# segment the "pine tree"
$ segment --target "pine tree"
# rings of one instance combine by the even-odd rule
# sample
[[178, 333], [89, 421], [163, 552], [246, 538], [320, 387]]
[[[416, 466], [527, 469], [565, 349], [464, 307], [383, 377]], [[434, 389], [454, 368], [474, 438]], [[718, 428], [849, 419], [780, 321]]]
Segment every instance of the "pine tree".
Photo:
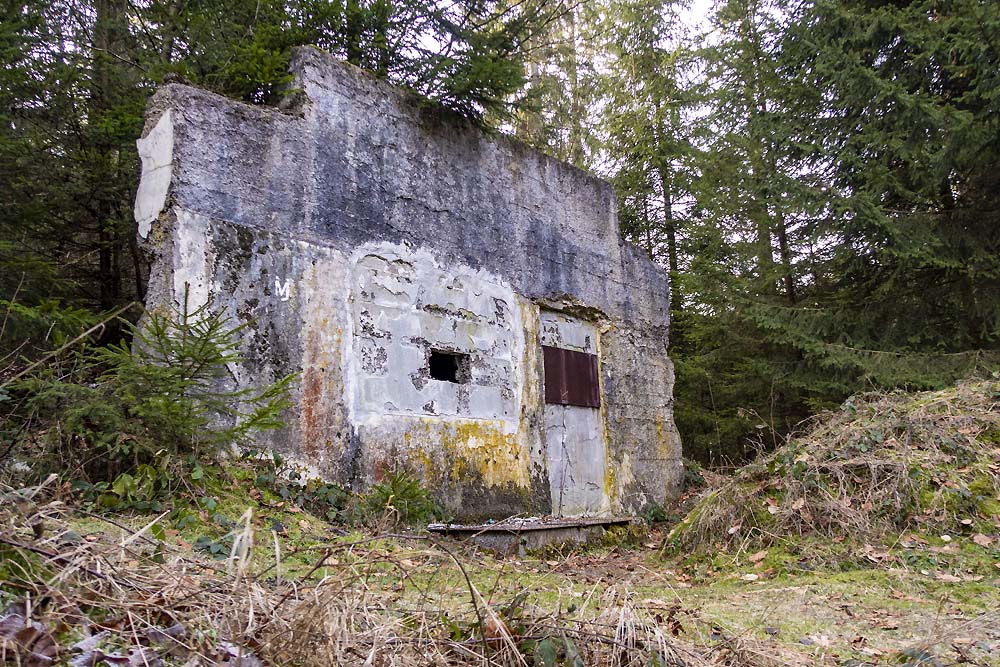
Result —
[[998, 131], [998, 8], [995, 3], [926, 1], [878, 4], [848, 0], [767, 4], [753, 0], [729, 0], [718, 7], [719, 43], [707, 53], [708, 82], [716, 92], [698, 198], [700, 214], [690, 228], [692, 261], [689, 279], [702, 307], [689, 325], [695, 345], [679, 358], [678, 420], [690, 451], [747, 435], [751, 423], [739, 415], [755, 414], [780, 433], [800, 418], [868, 386], [938, 387], [982, 367], [996, 368], [1000, 315], [1000, 235], [996, 204]]
[[694, 65], [692, 50], [682, 37], [683, 29], [679, 13], [684, 7], [682, 3], [670, 1], [611, 0], [606, 7], [602, 32], [607, 56], [607, 72], [603, 78], [603, 123], [607, 134], [605, 149], [619, 197], [620, 218], [623, 234], [668, 268], [671, 278], [671, 309], [675, 319], [674, 336], [679, 337], [677, 321], [683, 307], [679, 241], [682, 227], [691, 207], [692, 145], [691, 121], [697, 100], [693, 93], [692, 70]]
[[600, 53], [598, 39], [601, 3], [595, 1], [569, 5], [562, 12], [552, 16], [545, 29], [534, 34], [527, 46], [528, 57], [525, 63], [525, 85], [521, 105], [510, 126], [514, 136], [540, 151], [584, 169], [590, 169], [599, 158], [601, 146], [593, 110], [600, 94], [599, 74], [596, 68]]
[[703, 112], [698, 119], [696, 165], [697, 177], [691, 186], [696, 200], [680, 250], [689, 260], [680, 281], [692, 302], [682, 319], [684, 338], [671, 348], [677, 365], [677, 422], [689, 454], [698, 458], [742, 457], [763, 426], [780, 435], [810, 414], [814, 379], [799, 351], [775, 337], [759, 322], [759, 313], [798, 307], [809, 285], [808, 244], [818, 205], [796, 138], [796, 122], [789, 110], [797, 94], [783, 77], [779, 45], [786, 21], [781, 3], [764, 0], [724, 0], [716, 5], [712, 18], [713, 38], [699, 53], [704, 75]]
[[[52, 345], [44, 331], [59, 324], [61, 310], [71, 315], [60, 320], [70, 328], [79, 320], [80, 309], [105, 312], [143, 297], [144, 267], [137, 248], [131, 210], [138, 169], [135, 141], [141, 132], [146, 99], [168, 75], [253, 103], [267, 104], [279, 101], [290, 78], [286, 69], [293, 46], [314, 44], [483, 123], [509, 117], [517, 107], [529, 39], [566, 11], [562, 0], [490, 1], [386, 0], [224, 0], [141, 2], [118, 0], [3, 0], [0, 10], [0, 268], [0, 360]], [[116, 340], [116, 332], [107, 330], [107, 340]]]

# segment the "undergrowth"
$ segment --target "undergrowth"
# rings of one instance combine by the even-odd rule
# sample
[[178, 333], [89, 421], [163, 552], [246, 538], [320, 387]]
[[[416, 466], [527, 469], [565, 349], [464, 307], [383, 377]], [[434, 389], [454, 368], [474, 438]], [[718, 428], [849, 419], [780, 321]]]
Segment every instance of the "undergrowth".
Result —
[[[677, 551], [651, 551], [658, 526], [613, 530], [592, 548], [551, 549], [522, 558], [493, 558], [466, 544], [397, 528], [437, 512], [427, 489], [405, 474], [390, 475], [363, 495], [304, 475], [274, 453], [195, 459], [177, 491], [155, 508], [102, 504], [100, 495], [53, 479], [30, 489], [0, 491], [0, 645], [21, 664], [294, 664], [306, 667], [335, 664], [544, 666], [621, 665], [723, 666], [912, 664], [911, 656], [926, 656], [925, 664], [991, 664], [999, 618], [995, 610], [1000, 517], [994, 518], [997, 431], [993, 403], [1000, 394], [965, 384], [949, 393], [866, 396], [781, 451], [726, 480], [705, 470], [701, 500], [668, 540]], [[920, 467], [912, 488], [901, 488], [889, 462]], [[857, 511], [838, 520], [816, 515], [837, 500]], [[702, 529], [694, 549], [679, 549], [695, 525]], [[728, 506], [716, 506], [726, 488], [740, 489]], [[898, 497], [906, 512], [891, 513]], [[859, 465], [867, 454], [879, 465]]]
[[[186, 545], [177, 528], [152, 529], [167, 517], [161, 515], [139, 529], [126, 529], [112, 516], [97, 515], [85, 526], [66, 503], [51, 500], [52, 489], [35, 488], [6, 494], [19, 502], [0, 505], [0, 547], [5, 555], [0, 590], [0, 645], [16, 664], [165, 664], [244, 665], [291, 664], [316, 667], [335, 664], [580, 666], [593, 664], [698, 666], [735, 664], [728, 659], [744, 650], [741, 643], [705, 647], [673, 636], [656, 611], [644, 610], [628, 592], [613, 587], [595, 594], [588, 611], [543, 609], [529, 602], [526, 588], [513, 594], [496, 590], [499, 580], [487, 579], [477, 552], [427, 536], [329, 535], [314, 542], [281, 539], [249, 509], [234, 522], [226, 549]], [[224, 500], [207, 504], [199, 499], [199, 521], [232, 511]], [[294, 513], [314, 530], [323, 530], [322, 521]], [[778, 663], [744, 660], [737, 664], [765, 665]], [[263, 504], [288, 502], [262, 497]]]
[[670, 534], [665, 545], [671, 554], [713, 549], [755, 549], [802, 537], [819, 536], [834, 544], [845, 541], [851, 545], [878, 545], [897, 540], [906, 530], [950, 537], [994, 533], [1000, 521], [1000, 449], [996, 440], [1000, 429], [1000, 381], [975, 381], [941, 392], [870, 394], [850, 398], [837, 412], [819, 418], [807, 432], [791, 438], [783, 447], [745, 467], [722, 484], [709, 488]]
[[37, 483], [54, 473], [103, 506], [155, 511], [189, 479], [199, 479], [204, 461], [248, 442], [253, 434], [281, 427], [293, 376], [282, 377], [260, 388], [234, 388], [228, 367], [241, 360], [237, 347], [245, 325], [236, 325], [209, 304], [190, 308], [186, 294], [182, 305], [174, 311], [148, 311], [139, 326], [121, 320], [127, 339], [103, 348], [87, 340], [53, 355], [45, 364], [29, 366], [0, 384], [0, 431], [11, 434], [0, 469], [8, 478]]

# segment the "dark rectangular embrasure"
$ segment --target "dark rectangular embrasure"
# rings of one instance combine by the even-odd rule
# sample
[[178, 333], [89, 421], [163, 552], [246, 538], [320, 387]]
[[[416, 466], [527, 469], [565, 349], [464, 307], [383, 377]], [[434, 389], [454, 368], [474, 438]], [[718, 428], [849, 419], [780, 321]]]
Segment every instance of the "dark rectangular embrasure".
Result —
[[545, 403], [596, 408], [600, 407], [600, 388], [597, 356], [583, 352], [547, 346], [543, 346], [545, 397]]
[[428, 363], [430, 377], [437, 380], [462, 384], [468, 382], [470, 373], [468, 367], [468, 355], [449, 351], [432, 349], [429, 356]]

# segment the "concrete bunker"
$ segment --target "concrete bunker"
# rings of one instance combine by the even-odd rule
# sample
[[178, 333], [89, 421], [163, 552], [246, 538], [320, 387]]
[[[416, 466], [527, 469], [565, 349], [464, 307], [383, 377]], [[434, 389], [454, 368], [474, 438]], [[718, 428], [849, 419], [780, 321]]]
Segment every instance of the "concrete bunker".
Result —
[[245, 105], [177, 83], [160, 89], [149, 105], [146, 131], [138, 145], [144, 166], [135, 208], [142, 243], [151, 259], [147, 308], [167, 306], [184, 298], [222, 309], [248, 327], [240, 348], [245, 361], [230, 368], [234, 385], [253, 386], [296, 371], [301, 377], [287, 426], [261, 444], [281, 451], [318, 475], [359, 490], [400, 468], [420, 476], [451, 512], [462, 519], [537, 514], [605, 516], [633, 512], [676, 495], [682, 475], [679, 440], [672, 417], [673, 370], [666, 352], [669, 318], [667, 274], [619, 237], [613, 192], [608, 184], [504, 137], [488, 136], [467, 121], [435, 108], [315, 49], [300, 49], [292, 59], [294, 103], [280, 110]]

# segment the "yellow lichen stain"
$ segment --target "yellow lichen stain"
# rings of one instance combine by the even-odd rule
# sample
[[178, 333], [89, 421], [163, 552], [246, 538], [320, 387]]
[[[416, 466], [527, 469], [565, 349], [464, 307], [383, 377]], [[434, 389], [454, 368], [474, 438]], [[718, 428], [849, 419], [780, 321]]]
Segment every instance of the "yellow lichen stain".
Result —
[[604, 472], [604, 491], [605, 501], [611, 507], [616, 507], [620, 489], [617, 485], [617, 479], [615, 462], [611, 455], [611, 430], [610, 419], [606, 406], [606, 395], [603, 381], [604, 335], [614, 328], [610, 322], [599, 328], [596, 338], [596, 355], [598, 359], [599, 368], [598, 372], [599, 392], [601, 399], [599, 420], [603, 431], [604, 455], [605, 461]]
[[613, 505], [615, 500], [619, 494], [619, 490], [617, 486], [617, 479], [615, 467], [609, 464], [605, 469], [604, 489], [605, 495]]
[[540, 322], [539, 309], [536, 303], [515, 296], [515, 303], [520, 308], [523, 327], [524, 342], [521, 361], [522, 377], [521, 405], [525, 407], [535, 405], [534, 401], [540, 397], [540, 387], [538, 382], [540, 375], [538, 371], [540, 347], [538, 343], [538, 331]]
[[165, 215], [161, 214], [151, 226], [150, 231], [147, 235], [147, 242], [154, 247], [162, 247], [167, 239], [169, 226], [165, 223], [167, 219]]
[[667, 460], [672, 457], [671, 446], [672, 441], [671, 434], [671, 430], [666, 426], [662, 413], [656, 413], [654, 417], [654, 422], [658, 455], [661, 460]]
[[514, 304], [520, 312], [521, 328], [522, 334], [520, 360], [512, 359], [515, 363], [519, 360], [520, 374], [520, 388], [517, 439], [517, 443], [522, 443], [523, 451], [521, 457], [524, 467], [524, 487], [528, 486], [528, 467], [530, 462], [529, 445], [535, 435], [530, 426], [533, 421], [532, 416], [536, 413], [541, 402], [541, 391], [539, 366], [540, 348], [538, 344], [539, 316], [539, 308], [534, 302], [515, 295]]
[[413, 435], [409, 430], [404, 433], [405, 450], [409, 461], [416, 466], [419, 466], [422, 470], [420, 477], [425, 480], [430, 480], [434, 479], [439, 468], [435, 463], [432, 453], [420, 445], [413, 446]]
[[430, 436], [439, 442], [448, 459], [449, 467], [447, 472], [450, 479], [456, 481], [468, 478], [474, 472], [486, 487], [504, 486], [512, 484], [517, 487], [526, 487], [530, 484], [527, 448], [521, 446], [517, 434], [504, 432], [502, 422], [489, 420], [438, 420], [422, 418]]
[[418, 447], [413, 451], [414, 457], [418, 463], [422, 465], [424, 469], [424, 478], [430, 478], [435, 470], [434, 462], [430, 454], [422, 447]]

